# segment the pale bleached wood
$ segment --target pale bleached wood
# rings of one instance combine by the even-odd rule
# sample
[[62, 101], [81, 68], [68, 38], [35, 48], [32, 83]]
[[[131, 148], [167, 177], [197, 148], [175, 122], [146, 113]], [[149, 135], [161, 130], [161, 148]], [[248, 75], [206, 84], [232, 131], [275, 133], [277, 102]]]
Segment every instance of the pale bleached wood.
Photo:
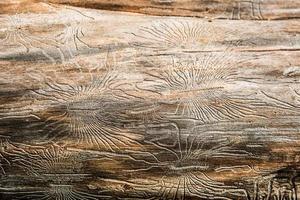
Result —
[[189, 0], [155, 0], [151, 1], [145, 0], [117, 0], [113, 1], [107, 0], [89, 0], [85, 1], [77, 0], [16, 0], [18, 1], [10, 0], [5, 0], [0, 3], [0, 13], [10, 13], [33, 12], [40, 13], [49, 11], [45, 3], [52, 3], [66, 5], [104, 10], [120, 11], [165, 16], [184, 16], [205, 18], [214, 19], [241, 19], [264, 20], [279, 20], [298, 19], [300, 15], [300, 11], [299, 9], [300, 5], [299, 1], [291, 0], [207, 0], [203, 1], [201, 0], [197, 1]]
[[[0, 67], [0, 125], [1, 145], [0, 152], [1, 164], [0, 195], [1, 199], [21, 198], [26, 199], [89, 199], [244, 199], [251, 200], [279, 198], [293, 200], [299, 198], [300, 181], [299, 176], [300, 146], [299, 123], [300, 105], [299, 100], [300, 48], [299, 21], [288, 15], [289, 20], [267, 21], [214, 19], [156, 16], [99, 10], [82, 8], [41, 3], [31, 5], [42, 5], [43, 10], [39, 13], [32, 11], [14, 15], [8, 10], [0, 17]], [[133, 5], [149, 7], [145, 2], [139, 1]], [[274, 19], [282, 14], [274, 9]], [[159, 10], [151, 13], [165, 15], [164, 11]], [[179, 15], [195, 15], [173, 11]], [[274, 1], [276, 6], [284, 5]], [[87, 2], [86, 7], [92, 6]]]

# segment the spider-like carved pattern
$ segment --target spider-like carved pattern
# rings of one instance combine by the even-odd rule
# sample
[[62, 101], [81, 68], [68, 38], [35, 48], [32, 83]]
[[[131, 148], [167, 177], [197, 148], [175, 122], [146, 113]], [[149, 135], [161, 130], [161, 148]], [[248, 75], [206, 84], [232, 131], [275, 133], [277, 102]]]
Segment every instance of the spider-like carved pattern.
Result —
[[221, 44], [221, 41], [228, 41], [236, 39], [236, 35], [235, 30], [223, 29], [222, 30], [214, 25], [208, 22], [201, 22], [179, 21], [174, 21], [170, 20], [166, 21], [157, 22], [147, 26], [143, 26], [136, 32], [131, 33], [134, 37], [135, 42], [132, 43], [137, 47], [140, 47], [145, 49], [149, 49], [161, 51], [171, 50], [190, 51], [208, 51]]
[[44, 57], [52, 63], [56, 63], [56, 61], [54, 57], [46, 49], [53, 48], [61, 52], [60, 45], [59, 43], [49, 37], [45, 37], [38, 35], [32, 34], [30, 30], [29, 31], [30, 23], [24, 17], [18, 14], [12, 16], [11, 16], [10, 16], [6, 19], [7, 23], [7, 27], [6, 25], [3, 29], [1, 29], [0, 33], [2, 32], [4, 36], [0, 39], [0, 45], [3, 47], [9, 46], [13, 46], [15, 45], [23, 47], [26, 51], [26, 53], [29, 53], [30, 51], [37, 50], [42, 53]]
[[39, 199], [48, 200], [91, 200], [108, 199], [112, 197], [110, 196], [92, 194], [85, 192], [72, 185], [54, 184], [50, 184], [49, 187], [40, 189], [35, 191], [29, 191], [23, 192], [26, 194], [24, 195], [20, 195], [20, 199], [24, 199], [41, 200]]
[[12, 157], [12, 162], [16, 165], [24, 169], [27, 174], [40, 177], [45, 175], [52, 174], [72, 174], [79, 173], [82, 167], [81, 159], [79, 154], [75, 154], [69, 151], [64, 148], [56, 146], [52, 146], [45, 148], [36, 149], [28, 150], [26, 148], [18, 147], [16, 146], [11, 153]]
[[150, 81], [154, 83], [146, 87], [147, 89], [159, 94], [157, 101], [163, 104], [173, 105], [175, 108], [174, 113], [170, 113], [170, 108], [167, 114], [174, 114], [183, 118], [187, 118], [202, 121], [200, 122], [206, 123], [218, 121], [231, 120], [242, 118], [249, 116], [262, 117], [255, 110], [256, 106], [263, 102], [256, 99], [230, 92], [229, 88], [237, 81], [239, 77], [235, 68], [241, 63], [232, 63], [230, 54], [225, 53], [209, 53], [183, 61], [185, 60], [174, 61], [166, 67], [158, 70], [158, 72], [146, 72], [151, 77]]
[[124, 90], [120, 88], [121, 83], [117, 81], [118, 74], [115, 70], [111, 70], [108, 66], [101, 75], [95, 75], [89, 83], [77, 85], [72, 85], [65, 83], [47, 83], [48, 87], [46, 88], [34, 91], [44, 102], [48, 102], [50, 106], [46, 123], [45, 129], [49, 129], [49, 135], [54, 135], [53, 139], [58, 138], [55, 136], [69, 136], [81, 144], [86, 144], [106, 150], [114, 151], [124, 147], [128, 147], [132, 145], [140, 145], [137, 141], [141, 136], [123, 127], [126, 120], [126, 108], [130, 101], [130, 97]]

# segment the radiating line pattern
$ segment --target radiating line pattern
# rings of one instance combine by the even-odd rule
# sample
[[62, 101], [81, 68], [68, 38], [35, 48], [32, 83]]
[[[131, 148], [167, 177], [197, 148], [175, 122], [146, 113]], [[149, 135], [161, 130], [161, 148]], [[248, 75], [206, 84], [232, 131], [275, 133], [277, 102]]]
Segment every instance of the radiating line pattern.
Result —
[[198, 57], [190, 58], [185, 61], [181, 59], [178, 61], [174, 61], [158, 73], [147, 73], [152, 79], [154, 83], [151, 90], [160, 94], [160, 102], [167, 104], [171, 104], [176, 107], [174, 114], [181, 117], [202, 121], [203, 123], [207, 123], [217, 121], [231, 120], [250, 116], [263, 117], [256, 114], [255, 107], [264, 103], [252, 97], [239, 95], [228, 91], [227, 87], [228, 87], [238, 80], [238, 75], [235, 69], [242, 63], [231, 63], [231, 55], [226, 53], [217, 54], [213, 53], [208, 53]]
[[[164, 136], [159, 136], [155, 134], [152, 139], [148, 139], [148, 143], [159, 148], [163, 156], [170, 158], [170, 156], [166, 156], [166, 152], [170, 153], [175, 160], [164, 161], [162, 156], [155, 155], [157, 163], [149, 164], [149, 167], [142, 169], [132, 170], [133, 172], [146, 171], [152, 170], [152, 168], [160, 169], [162, 176], [159, 182], [150, 186], [141, 184], [135, 188], [141, 196], [138, 198], [153, 199], [187, 199], [191, 198], [196, 199], [224, 199], [231, 200], [239, 198], [244, 199], [248, 199], [248, 194], [245, 190], [232, 185], [227, 185], [221, 182], [214, 180], [207, 176], [207, 173], [214, 168], [210, 164], [214, 158], [232, 159], [237, 158], [241, 158], [251, 156], [249, 152], [235, 148], [236, 142], [227, 140], [216, 140], [198, 135], [191, 134], [187, 135], [180, 134], [180, 137], [169, 133], [168, 139], [172, 141], [165, 140]], [[179, 139], [171, 145], [170, 144], [175, 138]]]
[[56, 63], [55, 58], [49, 53], [47, 49], [53, 49], [53, 48], [59, 51], [60, 52], [62, 51], [59, 44], [55, 40], [48, 37], [44, 37], [36, 35], [34, 35], [28, 30], [29, 24], [30, 23], [26, 21], [26, 18], [22, 17], [22, 15], [17, 14], [12, 16], [7, 17], [6, 22], [7, 20], [7, 26], [2, 29], [3, 34], [4, 32], [4, 37], [0, 39], [0, 44], [3, 48], [7, 46], [16, 45], [20, 46], [24, 48], [26, 53], [28, 53], [31, 51], [37, 50], [42, 53], [44, 57], [52, 63]]
[[[224, 20], [223, 15], [217, 19], [149, 16], [139, 16], [95, 10], [53, 4], [54, 9], [41, 14], [24, 14], [7, 17], [7, 26], [0, 28], [0, 49], [8, 49], [0, 54], [0, 65], [4, 66], [3, 79], [0, 83], [0, 112], [0, 199], [41, 200], [130, 200], [142, 199], [161, 200], [297, 200], [300, 187], [299, 154], [299, 128], [300, 94], [299, 90], [286, 91], [297, 84], [298, 70], [295, 56], [298, 50], [286, 43], [291, 36], [292, 43], [297, 37], [296, 23], [291, 18], [287, 24], [272, 22], [267, 26], [262, 22]], [[218, 5], [227, 5], [226, 16], [232, 10], [232, 19], [263, 19], [262, 0], [215, 0], [210, 6], [198, 1], [203, 9], [197, 14], [212, 16], [224, 10]], [[177, 7], [180, 14], [198, 12], [197, 8], [182, 9], [182, 3], [171, 0], [160, 0], [149, 3], [156, 6]], [[104, 67], [97, 62], [104, 57], [106, 49], [122, 56], [120, 66], [107, 56]], [[132, 38], [121, 34], [130, 29]], [[279, 13], [281, 18], [292, 13]], [[281, 4], [273, 8], [284, 10]], [[10, 140], [1, 140], [3, 134]]]
[[110, 196], [101, 195], [91, 194], [84, 192], [72, 185], [66, 185], [50, 184], [49, 187], [40, 189], [41, 190], [33, 191], [28, 191], [21, 195], [19, 199], [44, 200], [91, 200], [108, 199]]
[[75, 154], [68, 151], [64, 148], [56, 146], [51, 146], [47, 148], [44, 148], [28, 150], [24, 148], [16, 146], [10, 154], [12, 157], [12, 162], [16, 165], [23, 169], [29, 175], [40, 177], [50, 174], [73, 174], [80, 173], [82, 166], [81, 159], [79, 154]]
[[[45, 58], [53, 64], [60, 62], [60, 63], [64, 63], [67, 61], [76, 57], [76, 51], [77, 53], [82, 45], [90, 49], [93, 48], [82, 39], [85, 35], [81, 22], [74, 20], [74, 22], [67, 23], [63, 23], [63, 29], [60, 33], [55, 36], [40, 36], [39, 33], [33, 33], [29, 30], [30, 26], [30, 20], [25, 18], [20, 14], [15, 14], [17, 15], [10, 16], [6, 18], [7, 26], [0, 30], [0, 34], [4, 36], [0, 39], [0, 47], [4, 48], [8, 46], [19, 46], [24, 47], [25, 53], [34, 52], [36, 51], [41, 53]], [[47, 22], [41, 25], [46, 27], [44, 28], [49, 28]], [[55, 25], [59, 27], [61, 24], [60, 20]], [[89, 17], [82, 15], [87, 18]]]
[[73, 139], [82, 144], [86, 144], [103, 149], [112, 151], [135, 144], [138, 145], [137, 140], [140, 136], [131, 132], [127, 129], [123, 127], [122, 119], [126, 120], [126, 114], [125, 110], [131, 96], [121, 89], [122, 84], [117, 81], [118, 74], [109, 63], [106, 63], [106, 67], [103, 73], [92, 78], [91, 82], [81, 85], [72, 85], [64, 83], [47, 83], [48, 88], [34, 91], [39, 97], [49, 103], [51, 106], [52, 111], [46, 121], [47, 124], [45, 128], [50, 130], [49, 135], [54, 135], [54, 139], [58, 136], [69, 136]]
[[[225, 139], [217, 140], [213, 138], [201, 135], [195, 133], [191, 134], [184, 133], [173, 125], [173, 131], [168, 133], [162, 132], [163, 126], [157, 125], [159, 127], [151, 127], [155, 130], [148, 130], [145, 143], [150, 144], [159, 149], [156, 153], [149, 156], [155, 160], [152, 162], [148, 161], [148, 167], [142, 168], [140, 167], [135, 170], [129, 170], [132, 172], [138, 173], [141, 171], [150, 171], [155, 168], [161, 172], [162, 177], [157, 183], [152, 185], [147, 184], [145, 185], [141, 184], [134, 188], [137, 192], [137, 198], [142, 199], [187, 199], [191, 198], [196, 199], [225, 199], [229, 200], [238, 199], [247, 199], [248, 197], [246, 190], [214, 180], [207, 176], [207, 173], [214, 168], [210, 164], [213, 160], [215, 158], [231, 159], [249, 157], [252, 153], [233, 147], [238, 143]], [[172, 156], [166, 156], [166, 153], [170, 154]], [[160, 129], [159, 133], [156, 129]]]
[[168, 20], [154, 23], [152, 25], [142, 26], [137, 32], [133, 32], [134, 40], [133, 44], [138, 47], [147, 48], [155, 50], [172, 50], [195, 51], [210, 51], [214, 47], [218, 46], [223, 41], [230, 41], [236, 39], [236, 34], [234, 30], [227, 30], [225, 29], [221, 30], [212, 24], [208, 22], [203, 22], [177, 21]]
[[[238, 143], [238, 141], [226, 139], [217, 139], [212, 136], [202, 134], [196, 131], [191, 133], [189, 131], [178, 129], [175, 128], [172, 132], [168, 131], [167, 133], [162, 132], [158, 133], [156, 130], [163, 127], [158, 127], [153, 129], [152, 131], [148, 130], [145, 141], [146, 143], [151, 144], [156, 147], [160, 150], [158, 154], [155, 159], [159, 165], [153, 165], [153, 167], [161, 166], [166, 167], [172, 171], [183, 170], [204, 170], [209, 169], [209, 160], [216, 158], [241, 158], [250, 157], [253, 155], [251, 153], [245, 150], [235, 147]], [[172, 160], [164, 160], [164, 158], [160, 158], [159, 154], [164, 154], [166, 153], [172, 154], [168, 158], [172, 157]]]
[[[248, 195], [246, 191], [242, 189], [238, 189], [237, 187], [225, 185], [224, 183], [213, 180], [206, 175], [200, 172], [196, 173], [188, 173], [177, 175], [173, 177], [163, 177], [157, 184], [153, 185], [144, 188], [143, 187], [137, 188], [137, 191], [141, 191], [144, 192], [143, 199], [162, 199], [166, 200], [177, 199], [204, 199], [227, 200], [242, 199], [246, 199]], [[145, 190], [148, 190], [148, 194], [145, 194]]]

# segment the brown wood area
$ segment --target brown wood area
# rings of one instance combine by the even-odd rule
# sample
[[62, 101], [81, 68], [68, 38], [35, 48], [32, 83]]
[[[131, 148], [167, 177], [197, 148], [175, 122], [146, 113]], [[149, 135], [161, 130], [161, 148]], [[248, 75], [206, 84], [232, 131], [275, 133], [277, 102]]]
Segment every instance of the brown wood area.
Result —
[[293, 200], [300, 200], [300, 0], [93, 0], [1, 0], [0, 6], [0, 200], [95, 200], [99, 199], [134, 200]]

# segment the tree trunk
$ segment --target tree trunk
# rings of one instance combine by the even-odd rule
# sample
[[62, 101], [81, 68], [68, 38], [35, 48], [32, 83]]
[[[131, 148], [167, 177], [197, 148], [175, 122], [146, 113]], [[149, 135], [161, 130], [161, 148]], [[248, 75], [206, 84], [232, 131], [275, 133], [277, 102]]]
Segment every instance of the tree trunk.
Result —
[[0, 4], [0, 142], [0, 199], [53, 199], [57, 200], [132, 199], [194, 199], [271, 200], [279, 199], [296, 200], [300, 194], [300, 33], [300, 0], [251, 0], [247, 1], [217, 0], [189, 1], [164, 0], [109, 1], [105, 0], [87, 1], [73, 0], [29, 1], [16, 1], [8, 0]]

